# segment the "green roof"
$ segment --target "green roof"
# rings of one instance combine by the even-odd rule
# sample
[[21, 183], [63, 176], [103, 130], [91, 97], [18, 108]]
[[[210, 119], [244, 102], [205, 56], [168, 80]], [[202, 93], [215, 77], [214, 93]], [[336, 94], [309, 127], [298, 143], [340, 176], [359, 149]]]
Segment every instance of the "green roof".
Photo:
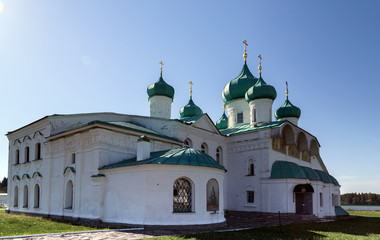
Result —
[[215, 125], [216, 125], [216, 126], [219, 130], [228, 128], [228, 119], [224, 111], [223, 114], [219, 120], [217, 121]]
[[199, 107], [193, 102], [192, 97], [191, 95], [189, 101], [183, 108], [182, 107], [179, 113], [181, 119], [183, 118], [194, 117], [203, 114], [203, 112], [200, 107]]
[[337, 180], [333, 177], [327, 173], [320, 170], [313, 169], [308, 167], [300, 166], [297, 164], [292, 162], [282, 161], [275, 161], [272, 166], [270, 179], [271, 178], [286, 178], [303, 179], [307, 179], [315, 181], [321, 181], [327, 183], [332, 183], [337, 186], [339, 186], [339, 184]]
[[247, 90], [245, 97], [246, 101], [249, 102], [253, 100], [260, 99], [270, 99], [275, 100], [276, 96], [277, 98], [277, 93], [274, 87], [270, 85], [268, 85], [262, 78], [260, 73], [260, 76], [255, 85]]
[[290, 162], [282, 161], [275, 161], [272, 166], [271, 175], [270, 179], [271, 178], [291, 178], [302, 179], [306, 179], [308, 178], [306, 174], [303, 170], [298, 164]]
[[95, 120], [96, 121], [92, 121], [85, 124], [79, 125], [73, 128], [66, 130], [67, 131], [79, 128], [85, 126], [93, 124], [99, 124], [116, 127], [135, 131], [145, 134], [148, 134], [160, 137], [166, 138], [171, 140], [180, 141], [176, 138], [174, 138], [163, 134], [153, 130], [145, 127], [138, 123], [130, 121], [120, 122], [107, 121], [103, 121]]
[[251, 132], [265, 129], [281, 127], [283, 124], [287, 122], [287, 120], [282, 120], [284, 121], [276, 121], [268, 123], [264, 123], [256, 124], [255, 126], [251, 127], [250, 124], [246, 124], [238, 125], [237, 126], [225, 129], [220, 129], [220, 132], [222, 135], [229, 136], [237, 134], [241, 134]]
[[335, 206], [335, 215], [338, 216], [349, 216], [349, 213], [340, 206]]
[[174, 89], [173, 87], [166, 83], [162, 77], [162, 72], [159, 79], [156, 83], [155, 83], [151, 85], [147, 88], [147, 93], [149, 98], [158, 95], [166, 96], [173, 99], [174, 95]]
[[177, 165], [182, 165], [193, 166], [208, 167], [220, 169], [225, 170], [223, 166], [217, 163], [213, 158], [206, 154], [198, 150], [192, 148], [182, 147], [183, 148], [178, 148], [156, 152], [152, 152], [150, 158], [145, 160], [137, 161], [136, 157], [101, 167], [99, 170], [106, 169], [110, 169], [114, 168], [132, 166], [148, 164], [154, 164]]
[[288, 99], [288, 96], [286, 100], [284, 103], [280, 108], [276, 110], [275, 115], [276, 119], [280, 119], [288, 117], [291, 117], [300, 118], [301, 112], [300, 108], [297, 107], [292, 104]]
[[200, 114], [200, 115], [189, 117], [178, 119], [177, 120], [184, 123], [188, 124], [192, 124], [199, 120], [201, 117], [205, 115], [206, 114]]
[[249, 88], [255, 85], [257, 81], [257, 78], [253, 76], [245, 62], [241, 71], [239, 75], [234, 79], [226, 84], [222, 92], [222, 98], [225, 103], [226, 103], [234, 99], [243, 98], [245, 97], [245, 94]]

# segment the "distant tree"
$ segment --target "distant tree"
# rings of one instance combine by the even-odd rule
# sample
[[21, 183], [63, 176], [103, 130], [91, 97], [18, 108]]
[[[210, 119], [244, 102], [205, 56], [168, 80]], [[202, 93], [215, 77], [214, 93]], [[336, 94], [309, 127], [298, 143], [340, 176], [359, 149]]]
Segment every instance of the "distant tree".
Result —
[[364, 205], [380, 205], [380, 194], [368, 193], [349, 193], [341, 195], [341, 204], [345, 204]]
[[2, 181], [0, 183], [0, 192], [5, 192], [6, 194], [7, 190], [7, 184], [8, 180], [5, 176]]

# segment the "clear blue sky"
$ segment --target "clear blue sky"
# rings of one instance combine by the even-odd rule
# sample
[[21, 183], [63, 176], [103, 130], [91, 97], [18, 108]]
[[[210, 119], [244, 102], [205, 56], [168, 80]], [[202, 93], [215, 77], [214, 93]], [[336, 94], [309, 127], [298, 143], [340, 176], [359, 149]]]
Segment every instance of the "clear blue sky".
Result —
[[113, 112], [143, 115], [149, 115], [149, 106], [145, 88], [159, 78], [159, 60], [164, 62], [164, 79], [175, 88], [172, 117], [177, 117], [179, 109], [188, 102], [189, 94], [189, 80], [194, 81], [193, 96], [195, 103], [215, 121], [221, 116], [223, 103], [221, 97], [221, 92], [225, 84], [237, 76], [243, 64], [243, 39], [248, 41], [248, 64], [253, 74], [257, 76], [258, 54], [262, 54], [263, 76], [266, 82], [274, 86], [279, 94], [272, 109], [277, 109], [285, 100], [285, 81], [289, 82], [290, 100], [303, 111], [298, 125], [316, 136], [321, 144], [321, 154], [328, 169], [341, 183], [343, 192], [380, 192], [380, 113], [379, 109], [380, 93], [380, 1], [279, 1], [110, 1], [86, 0], [80, 1], [0, 0], [0, 105], [1, 109], [0, 128], [0, 178], [7, 175], [8, 143], [5, 134], [47, 115], [58, 113]]

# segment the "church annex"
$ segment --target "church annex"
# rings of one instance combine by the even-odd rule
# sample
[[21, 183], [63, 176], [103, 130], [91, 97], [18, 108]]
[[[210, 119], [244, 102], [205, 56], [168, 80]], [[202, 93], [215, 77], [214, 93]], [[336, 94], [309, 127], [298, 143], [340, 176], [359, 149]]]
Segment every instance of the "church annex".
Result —
[[322, 217], [339, 215], [340, 205], [340, 186], [336, 179], [330, 175], [319, 153], [320, 146], [316, 137], [297, 125], [302, 111], [290, 102], [287, 89], [285, 103], [274, 113], [276, 120], [272, 119], [272, 105], [277, 96], [276, 89], [264, 81], [261, 71], [261, 58], [259, 54], [259, 74], [257, 78], [248, 69], [246, 48], [244, 48], [244, 63], [239, 75], [225, 85], [222, 94], [226, 112], [215, 124], [193, 100], [191, 89], [189, 102], [180, 111], [178, 119], [171, 117], [171, 106], [175, 91], [162, 77], [162, 62], [159, 80], [147, 88], [148, 99], [150, 104], [150, 116], [109, 113], [95, 113], [47, 116], [7, 134], [9, 140], [8, 189], [8, 208], [10, 212], [30, 213], [47, 216], [60, 216], [68, 218], [98, 220], [105, 222], [145, 225], [183, 225], [216, 224], [225, 222], [224, 210], [249, 212], [290, 213]]

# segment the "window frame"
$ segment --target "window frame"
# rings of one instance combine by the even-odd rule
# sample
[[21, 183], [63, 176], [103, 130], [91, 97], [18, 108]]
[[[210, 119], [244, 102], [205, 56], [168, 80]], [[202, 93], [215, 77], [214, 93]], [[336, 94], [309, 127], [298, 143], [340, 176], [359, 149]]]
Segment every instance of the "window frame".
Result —
[[236, 119], [236, 123], [238, 123], [239, 124], [244, 122], [244, 117], [243, 112], [238, 112], [240, 113], [237, 113]]

